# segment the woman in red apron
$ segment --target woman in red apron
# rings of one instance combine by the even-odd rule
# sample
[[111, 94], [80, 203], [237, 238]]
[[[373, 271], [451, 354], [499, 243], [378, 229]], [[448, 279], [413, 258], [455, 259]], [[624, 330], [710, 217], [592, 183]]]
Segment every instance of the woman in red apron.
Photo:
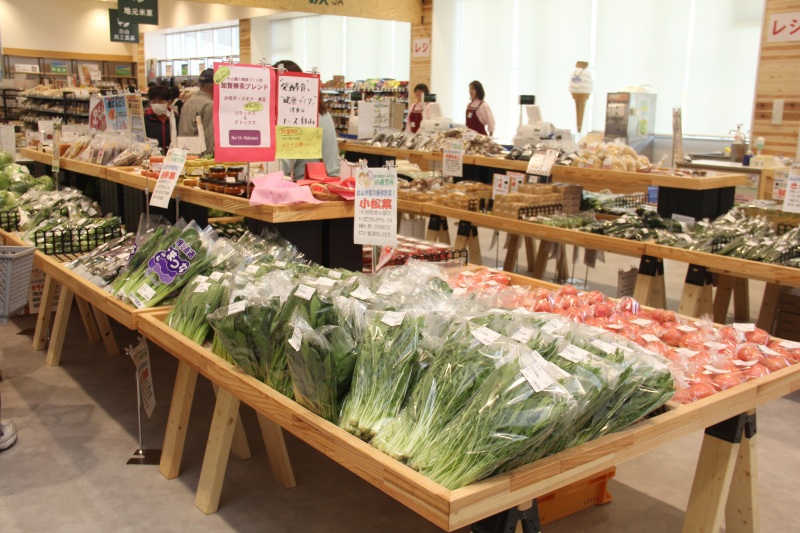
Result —
[[495, 125], [494, 117], [490, 108], [484, 100], [485, 94], [482, 84], [477, 80], [470, 83], [469, 87], [470, 99], [466, 112], [466, 126], [470, 129], [484, 135], [493, 136]]
[[429, 87], [425, 84], [421, 83], [414, 86], [414, 93], [417, 100], [409, 111], [406, 126], [406, 131], [412, 133], [416, 133], [419, 129], [422, 121], [429, 118], [429, 105], [424, 101], [424, 97], [429, 93]]

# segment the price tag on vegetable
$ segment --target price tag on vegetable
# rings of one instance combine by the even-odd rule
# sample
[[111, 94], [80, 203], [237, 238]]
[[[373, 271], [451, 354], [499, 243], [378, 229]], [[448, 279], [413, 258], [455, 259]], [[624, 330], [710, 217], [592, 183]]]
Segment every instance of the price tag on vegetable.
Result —
[[617, 350], [613, 344], [597, 339], [596, 339], [591, 342], [591, 345], [599, 349], [607, 354], [615, 354]]
[[374, 298], [374, 294], [370, 290], [365, 287], [361, 285], [351, 292], [351, 296], [352, 296], [361, 300], [368, 300]]
[[275, 261], [275, 265], [280, 268], [285, 268], [287, 264], [285, 261]]
[[295, 327], [292, 335], [288, 342], [296, 351], [300, 351], [302, 339], [302, 334], [299, 328]]
[[751, 332], [755, 331], [755, 324], [749, 323], [734, 323], [733, 325], [734, 329], [743, 333]]
[[643, 340], [644, 340], [649, 343], [650, 342], [659, 342], [660, 338], [655, 335], [651, 334], [645, 334], [641, 336]]
[[332, 287], [336, 284], [335, 280], [325, 277], [321, 277], [316, 279], [316, 284], [325, 287]]
[[260, 265], [252, 264], [246, 267], [245, 271], [250, 274], [255, 274], [259, 271], [260, 267]]
[[405, 312], [401, 312], [387, 311], [383, 316], [381, 320], [386, 325], [393, 327], [398, 326], [402, 323], [406, 313]]
[[772, 356], [780, 356], [782, 355], [778, 352], [764, 345], [758, 345], [758, 347], [764, 354]]
[[689, 333], [697, 331], [697, 328], [687, 325], [680, 325], [675, 328], [683, 332]]
[[201, 283], [205, 283], [210, 278], [207, 276], [203, 275], [199, 275], [194, 278], [193, 283], [197, 283], [197, 284]]
[[342, 278], [342, 273], [338, 271], [334, 270], [332, 270], [328, 272], [327, 276], [332, 279], [338, 280]]
[[536, 392], [540, 392], [553, 384], [554, 380], [544, 368], [536, 364], [534, 364], [522, 369], [521, 372], [531, 386]]
[[800, 349], [800, 342], [791, 341], [787, 340], [782, 340], [779, 345], [782, 347], [789, 349]]
[[203, 293], [207, 292], [210, 287], [210, 283], [204, 282], [198, 284], [194, 291], [196, 293]]
[[652, 320], [638, 318], [630, 321], [632, 323], [642, 327], [646, 327], [652, 323]]
[[470, 332], [474, 337], [484, 345], [488, 345], [496, 341], [501, 335], [498, 333], [484, 326], [476, 329]]
[[684, 348], [677, 348], [676, 350], [675, 348], [675, 353], [683, 357], [690, 358], [691, 358], [695, 356], [700, 352]]
[[224, 275], [224, 273], [222, 272], [216, 271], [218, 272], [214, 272], [208, 277], [214, 281], [219, 281]]
[[704, 346], [716, 350], [720, 350], [725, 348], [729, 345], [722, 343], [720, 343], [712, 341], [704, 342]]
[[533, 330], [528, 328], [522, 327], [511, 337], [515, 340], [522, 343], [527, 343], [532, 338], [533, 334]]
[[552, 334], [556, 331], [564, 327], [565, 323], [564, 321], [558, 319], [554, 319], [549, 322], [542, 327], [542, 331], [547, 333]]
[[153, 207], [167, 208], [174, 189], [183, 170], [187, 156], [187, 150], [180, 148], [170, 148], [166, 156], [151, 197], [149, 205]]
[[296, 287], [295, 296], [305, 299], [310, 301], [315, 291], [315, 289], [306, 285], [301, 284]]
[[559, 353], [560, 356], [570, 361], [575, 363], [579, 363], [591, 354], [590, 353], [578, 347], [573, 345], [569, 345]]
[[243, 312], [246, 308], [247, 303], [246, 300], [242, 300], [229, 305], [227, 314], [228, 316], [239, 313]]

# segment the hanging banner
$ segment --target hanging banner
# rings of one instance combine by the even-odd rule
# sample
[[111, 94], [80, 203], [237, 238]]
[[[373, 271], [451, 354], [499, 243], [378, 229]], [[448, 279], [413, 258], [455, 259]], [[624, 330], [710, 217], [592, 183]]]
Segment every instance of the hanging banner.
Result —
[[319, 107], [319, 75], [290, 72], [284, 72], [276, 77], [278, 90], [277, 95], [278, 104], [277, 109], [277, 126], [283, 126], [318, 127]]
[[323, 132], [322, 128], [310, 127], [295, 127], [278, 125], [276, 129], [276, 152], [275, 157], [279, 159], [321, 159], [322, 155], [322, 138]]
[[396, 168], [357, 168], [356, 173], [356, 190], [354, 216], [354, 244], [386, 246], [397, 247], [397, 173]]
[[126, 109], [129, 122], [130, 131], [135, 135], [137, 141], [146, 142], [146, 132], [145, 130], [143, 106], [141, 94], [126, 94]]
[[104, 96], [107, 126], [107, 131], [129, 131], [129, 124], [126, 100], [125, 95], [113, 95], [109, 96]]
[[150, 24], [159, 25], [158, 8], [158, 0], [118, 0], [119, 17], [121, 21], [142, 24]]
[[112, 42], [135, 43], [139, 43], [139, 32], [138, 23], [129, 21], [120, 20], [120, 11], [116, 9], [109, 9], [109, 17], [110, 39]]
[[271, 161], [275, 159], [275, 119], [272, 114], [276, 106], [276, 96], [273, 88], [276, 78], [275, 71], [271, 68], [258, 65], [249, 65], [221, 63], [214, 63], [214, 117], [215, 159], [221, 161], [256, 162]]
[[370, 102], [360, 101], [358, 104], [358, 138], [363, 139], [372, 138], [380, 131], [387, 129], [391, 127], [390, 116], [390, 102]]

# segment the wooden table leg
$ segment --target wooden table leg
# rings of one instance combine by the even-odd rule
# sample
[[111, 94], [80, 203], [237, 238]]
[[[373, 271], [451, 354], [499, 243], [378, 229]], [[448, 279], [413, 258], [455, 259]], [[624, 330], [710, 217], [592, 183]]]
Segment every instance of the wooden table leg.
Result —
[[218, 393], [213, 417], [198, 485], [195, 502], [196, 506], [207, 515], [217, 511], [226, 469], [231, 448], [240, 403], [239, 399], [225, 389], [220, 389]]
[[690, 264], [687, 272], [686, 279], [681, 299], [678, 310], [678, 313], [685, 316], [700, 317], [707, 314], [713, 314], [712, 289], [710, 274], [706, 268]]
[[734, 278], [728, 275], [720, 274], [718, 280], [713, 307], [713, 314], [714, 322], [721, 324], [725, 324], [731, 299], [733, 294]]
[[180, 361], [172, 397], [159, 469], [162, 475], [169, 480], [178, 476], [185, 442], [188, 425], [198, 373], [187, 363]]
[[543, 279], [546, 271], [547, 264], [551, 250], [554, 245], [553, 242], [541, 240], [537, 251], [536, 258], [532, 272], [534, 279]]
[[633, 298], [638, 301], [641, 305], [647, 305], [660, 308], [666, 308], [666, 293], [664, 283], [664, 268], [662, 259], [646, 255], [641, 257], [638, 272]]
[[63, 349], [63, 345], [68, 325], [73, 298], [73, 293], [65, 286], [62, 285], [51, 337], [46, 356], [45, 363], [49, 366], [58, 366]]
[[503, 270], [507, 272], [513, 272], [517, 265], [520, 236], [515, 234], [508, 234], [506, 256], [503, 267]]
[[434, 242], [442, 242], [450, 245], [450, 238], [447, 218], [436, 215], [431, 215], [429, 219], [428, 228], [426, 234], [426, 240]]
[[734, 304], [734, 317], [737, 322], [750, 322], [750, 306], [749, 285], [749, 281], [747, 278], [737, 277], [734, 280], [733, 290]]
[[532, 271], [535, 261], [536, 255], [535, 248], [535, 244], [533, 238], [529, 237], [524, 237], [524, 240], [526, 252], [527, 270]]
[[[240, 413], [237, 412], [235, 429], [231, 448], [231, 452], [240, 459], [250, 459], [252, 456], [247, 439], [241, 418]], [[219, 386], [213, 382], [212, 385], [215, 395], [218, 395]]]
[[282, 429], [279, 425], [258, 412], [258, 418], [267, 452], [272, 472], [274, 478], [283, 488], [287, 489], [295, 487], [296, 483], [291, 463], [287, 451]]
[[107, 355], [117, 355], [120, 353], [116, 342], [114, 334], [107, 316], [105, 313], [96, 307], [94, 307], [94, 313], [100, 336], [105, 348]]
[[556, 261], [556, 278], [558, 282], [562, 282], [566, 281], [569, 277], [569, 272], [567, 258], [567, 254], [566, 245], [561, 243], [555, 243], [559, 250]]
[[752, 434], [749, 438], [744, 438], [740, 444], [736, 460], [725, 512], [725, 521], [726, 533], [755, 533], [760, 531], [758, 497], [758, 479], [756, 455], [756, 434]]
[[50, 321], [53, 308], [53, 303], [55, 296], [56, 283], [49, 274], [45, 276], [44, 286], [39, 309], [35, 331], [33, 339], [33, 350], [43, 350], [46, 346], [49, 333]]
[[723, 515], [723, 509], [726, 503], [739, 445], [725, 441], [705, 434], [698, 461], [683, 528], [682, 533], [719, 532]]
[[758, 318], [756, 323], [759, 328], [763, 329], [769, 333], [772, 333], [778, 305], [780, 294], [783, 290], [783, 286], [773, 283], [767, 283], [764, 292]]
[[99, 342], [100, 338], [95, 320], [90, 305], [82, 298], [77, 295], [75, 299], [77, 304], [87, 335], [91, 342]]

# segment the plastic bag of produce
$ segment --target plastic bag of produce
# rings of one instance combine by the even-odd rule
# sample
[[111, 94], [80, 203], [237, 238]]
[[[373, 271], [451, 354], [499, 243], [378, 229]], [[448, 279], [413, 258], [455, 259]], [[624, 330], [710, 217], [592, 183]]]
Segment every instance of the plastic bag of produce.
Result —
[[231, 276], [224, 274], [214, 279], [202, 274], [198, 274], [184, 287], [167, 317], [167, 324], [181, 334], [198, 344], [203, 344], [211, 329], [206, 317], [220, 307], [225, 290], [226, 279]]

